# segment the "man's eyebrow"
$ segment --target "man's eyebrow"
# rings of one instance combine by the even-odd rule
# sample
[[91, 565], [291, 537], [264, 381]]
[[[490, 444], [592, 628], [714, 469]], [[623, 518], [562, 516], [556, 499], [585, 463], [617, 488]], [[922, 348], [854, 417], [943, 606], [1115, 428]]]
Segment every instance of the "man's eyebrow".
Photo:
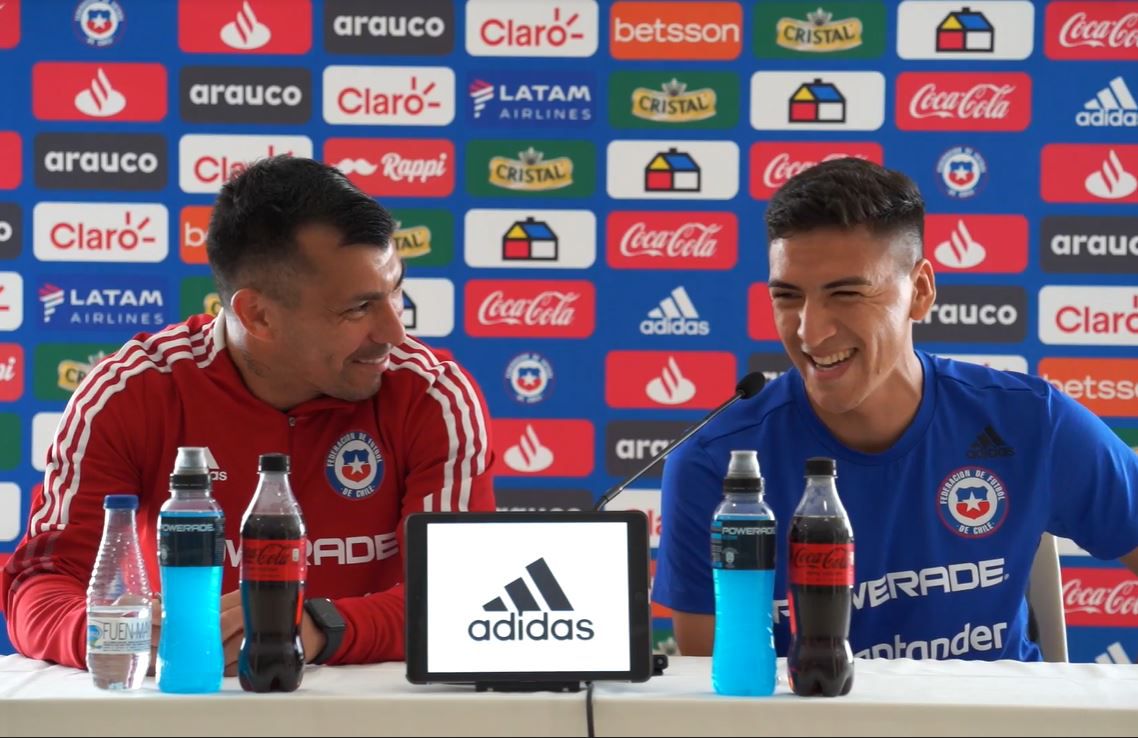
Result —
[[[843, 287], [856, 286], [868, 287], [873, 285], [870, 281], [862, 277], [847, 277], [841, 279], [835, 280], [823, 285], [823, 289], [830, 290]], [[784, 289], [788, 290], [801, 291], [801, 288], [792, 284], [778, 280], [770, 280], [768, 283], [768, 289]]]
[[800, 291], [800, 288], [792, 284], [777, 280], [770, 280], [768, 283], [768, 289], [784, 289]]

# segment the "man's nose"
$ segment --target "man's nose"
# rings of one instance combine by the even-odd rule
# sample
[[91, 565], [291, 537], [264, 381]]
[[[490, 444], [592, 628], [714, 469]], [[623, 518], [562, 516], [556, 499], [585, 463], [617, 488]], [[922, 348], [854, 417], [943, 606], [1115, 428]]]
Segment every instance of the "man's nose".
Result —
[[835, 321], [831, 312], [820, 301], [805, 299], [799, 311], [799, 321], [797, 335], [803, 346], [807, 348], [814, 348], [823, 344], [836, 333]]
[[401, 301], [382, 300], [375, 312], [375, 319], [371, 339], [378, 344], [388, 344], [394, 346], [402, 343], [407, 335], [402, 320], [402, 308]]

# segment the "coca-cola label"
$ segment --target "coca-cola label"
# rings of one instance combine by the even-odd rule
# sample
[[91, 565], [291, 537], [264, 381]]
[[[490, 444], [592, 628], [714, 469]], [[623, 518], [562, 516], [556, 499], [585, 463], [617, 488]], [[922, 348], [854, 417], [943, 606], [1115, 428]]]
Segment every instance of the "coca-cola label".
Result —
[[792, 585], [805, 586], [852, 587], [854, 583], [854, 545], [850, 543], [802, 543], [790, 542], [789, 578]]
[[384, 197], [443, 197], [452, 193], [455, 180], [455, 151], [453, 141], [446, 139], [409, 139], [329, 138], [324, 145], [324, 160], [339, 169], [355, 184], [370, 195]]
[[1121, 568], [1070, 568], [1063, 571], [1063, 599], [1067, 624], [1077, 626], [1104, 626], [1133, 627], [1138, 626], [1138, 579], [1128, 570]]
[[620, 211], [609, 214], [606, 225], [607, 259], [610, 267], [628, 269], [709, 270], [725, 270], [733, 268], [737, 262], [738, 242], [738, 226], [736, 214], [729, 212], [694, 212]]
[[587, 338], [593, 334], [595, 325], [595, 288], [592, 282], [582, 280], [566, 281], [544, 280], [521, 281], [509, 280], [472, 280], [466, 284], [465, 299], [465, 326], [468, 334], [477, 337], [518, 337]]
[[903, 72], [897, 79], [896, 125], [903, 130], [938, 131], [1023, 131], [1031, 121], [1031, 79], [1026, 73], [930, 72]]
[[241, 554], [241, 581], [278, 582], [304, 582], [306, 578], [306, 539], [272, 539], [268, 540], [243, 538]]
[[740, 570], [773, 570], [775, 562], [776, 524], [774, 520], [757, 520], [752, 517], [725, 517], [714, 518], [711, 525], [711, 556], [713, 569]]
[[1046, 7], [1045, 26], [1045, 53], [1048, 58], [1063, 60], [1103, 60], [1138, 61], [1138, 2], [1064, 2], [1050, 2]]
[[867, 142], [837, 142], [815, 143], [781, 142], [760, 142], [752, 145], [750, 152], [750, 170], [751, 174], [750, 189], [752, 197], [758, 200], [768, 199], [793, 176], [821, 162], [848, 157], [855, 157], [879, 164], [883, 163], [883, 152], [880, 144]]
[[165, 567], [195, 566], [200, 567], [222, 566], [225, 547], [225, 515], [176, 515], [162, 514], [159, 521], [158, 550], [159, 565]]

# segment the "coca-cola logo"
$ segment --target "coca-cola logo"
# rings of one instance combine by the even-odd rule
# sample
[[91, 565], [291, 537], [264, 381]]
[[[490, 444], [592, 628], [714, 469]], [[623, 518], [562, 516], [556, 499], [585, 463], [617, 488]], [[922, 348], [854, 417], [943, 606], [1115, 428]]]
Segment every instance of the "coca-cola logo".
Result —
[[629, 257], [641, 256], [709, 259], [715, 257], [719, 241], [716, 237], [723, 226], [716, 224], [707, 224], [699, 222], [686, 222], [675, 228], [650, 229], [646, 222], [638, 221], [627, 229], [620, 243], [620, 254]]
[[852, 549], [845, 546], [836, 546], [831, 548], [821, 549], [813, 547], [803, 547], [793, 546], [791, 553], [791, 566], [801, 568], [831, 570], [842, 570], [853, 566], [852, 557]]
[[485, 325], [568, 326], [573, 323], [575, 311], [573, 305], [581, 296], [579, 292], [550, 290], [542, 292], [531, 298], [508, 298], [502, 290], [497, 290], [487, 295], [478, 310], [478, 321]]
[[433, 179], [447, 175], [447, 154], [443, 153], [432, 159], [418, 159], [406, 158], [396, 152], [387, 152], [381, 159], [381, 164], [383, 168], [383, 175], [392, 181], [401, 182], [405, 181], [423, 183]]
[[250, 552], [255, 554], [251, 559], [250, 563], [260, 566], [271, 567], [285, 566], [293, 562], [293, 555], [296, 550], [294, 546], [271, 542], [260, 545]]
[[792, 177], [816, 165], [821, 162], [844, 158], [852, 156], [861, 159], [868, 159], [868, 156], [854, 153], [834, 152], [826, 155], [818, 161], [804, 160], [794, 161], [789, 153], [784, 152], [777, 155], [767, 164], [763, 174], [763, 184], [767, 187], [776, 189], [781, 186]]
[[1067, 613], [1084, 613], [1123, 616], [1138, 616], [1138, 580], [1130, 579], [1118, 582], [1112, 586], [1084, 586], [1082, 578], [1074, 578], [1064, 582], [1063, 587], [1064, 606]]
[[1138, 12], [1130, 12], [1116, 19], [1089, 18], [1087, 12], [1081, 11], [1073, 14], [1062, 24], [1058, 37], [1059, 45], [1069, 48], [1084, 46], [1099, 48], [1123, 49], [1128, 48], [1138, 49]]
[[909, 114], [915, 118], [1000, 119], [1007, 118], [1010, 106], [1009, 96], [1017, 89], [1014, 85], [983, 83], [977, 84], [965, 91], [940, 90], [935, 83], [931, 82], [921, 87], [911, 99], [909, 107]]

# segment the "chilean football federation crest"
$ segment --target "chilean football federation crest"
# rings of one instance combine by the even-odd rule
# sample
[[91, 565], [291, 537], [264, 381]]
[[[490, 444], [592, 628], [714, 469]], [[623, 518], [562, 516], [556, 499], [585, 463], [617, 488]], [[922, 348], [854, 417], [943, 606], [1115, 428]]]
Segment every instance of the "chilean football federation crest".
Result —
[[951, 472], [940, 485], [937, 495], [937, 507], [941, 520], [953, 533], [966, 538], [978, 538], [987, 536], [996, 531], [1006, 520], [1009, 506], [1007, 492], [1002, 482], [992, 471], [979, 467], [964, 467]]
[[125, 23], [125, 17], [121, 5], [114, 0], [81, 0], [74, 13], [74, 23], [80, 37], [89, 45], [95, 47], [105, 47], [114, 43], [120, 35]]
[[985, 180], [987, 168], [985, 160], [977, 150], [967, 146], [958, 146], [950, 149], [941, 156], [936, 167], [944, 191], [951, 197], [963, 199], [971, 197], [978, 192]]
[[366, 433], [357, 431], [344, 434], [330, 449], [326, 458], [326, 472], [329, 483], [337, 493], [348, 499], [363, 499], [373, 494], [381, 483], [383, 475], [383, 460], [375, 441]]
[[524, 353], [515, 357], [508, 365], [505, 376], [506, 381], [516, 400], [521, 403], [530, 404], [537, 403], [544, 399], [551, 387], [554, 376], [552, 368], [548, 360], [539, 354], [533, 353]]

